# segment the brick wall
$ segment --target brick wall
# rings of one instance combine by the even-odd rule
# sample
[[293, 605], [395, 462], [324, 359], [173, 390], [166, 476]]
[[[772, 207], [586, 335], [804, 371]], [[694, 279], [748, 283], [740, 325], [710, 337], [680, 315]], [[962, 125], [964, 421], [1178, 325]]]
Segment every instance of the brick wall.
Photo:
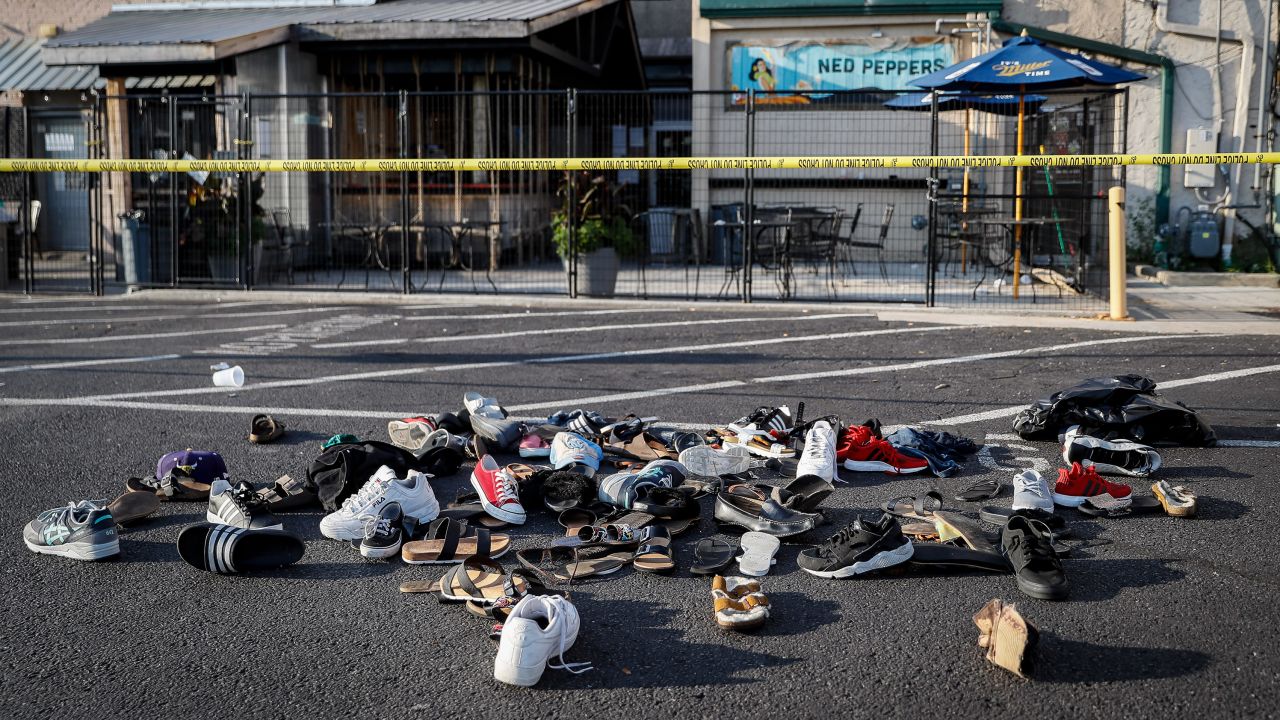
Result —
[[181, 0], [0, 0], [0, 40], [18, 36], [35, 36], [39, 25], [48, 23], [57, 25], [64, 31], [78, 28], [108, 13], [112, 5], [164, 2], [176, 2]]

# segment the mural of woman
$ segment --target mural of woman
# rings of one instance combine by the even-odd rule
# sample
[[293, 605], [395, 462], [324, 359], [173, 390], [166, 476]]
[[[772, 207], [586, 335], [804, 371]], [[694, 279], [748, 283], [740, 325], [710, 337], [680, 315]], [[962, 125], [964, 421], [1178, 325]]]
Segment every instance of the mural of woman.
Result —
[[749, 79], [756, 82], [763, 91], [770, 92], [774, 91], [776, 86], [776, 80], [772, 70], [764, 58], [758, 58], [753, 63], [749, 75]]

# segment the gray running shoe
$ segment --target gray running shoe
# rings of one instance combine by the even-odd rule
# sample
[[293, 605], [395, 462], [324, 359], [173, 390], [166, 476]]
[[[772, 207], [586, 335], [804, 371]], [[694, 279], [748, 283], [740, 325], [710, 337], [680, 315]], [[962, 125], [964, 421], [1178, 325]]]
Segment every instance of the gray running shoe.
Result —
[[97, 560], [120, 554], [116, 524], [110, 512], [106, 509], [107, 501], [85, 501], [45, 511], [23, 529], [24, 542], [31, 551], [38, 553], [64, 556], [79, 560]]

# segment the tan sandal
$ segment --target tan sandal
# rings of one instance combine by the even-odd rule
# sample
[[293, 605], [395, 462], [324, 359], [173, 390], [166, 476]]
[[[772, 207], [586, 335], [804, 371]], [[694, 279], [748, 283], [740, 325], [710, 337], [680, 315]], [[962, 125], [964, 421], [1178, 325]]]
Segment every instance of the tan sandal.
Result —
[[712, 593], [716, 623], [722, 628], [737, 631], [748, 631], [760, 628], [768, 618], [770, 607], [769, 599], [761, 590], [761, 585], [758, 580], [739, 577], [723, 577], [717, 574], [712, 581]]
[[474, 527], [450, 518], [438, 518], [428, 527], [425, 539], [404, 543], [401, 552], [403, 561], [409, 564], [450, 564], [462, 562], [470, 557], [498, 558], [510, 549], [510, 536], [503, 534], [492, 534], [484, 527]]

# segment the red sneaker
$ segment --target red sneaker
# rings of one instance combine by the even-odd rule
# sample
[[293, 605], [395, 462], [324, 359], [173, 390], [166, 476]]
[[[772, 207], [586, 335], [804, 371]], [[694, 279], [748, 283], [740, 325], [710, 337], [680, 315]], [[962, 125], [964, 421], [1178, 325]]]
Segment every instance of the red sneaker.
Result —
[[516, 482], [512, 476], [499, 466], [492, 456], [486, 455], [477, 462], [470, 479], [471, 484], [478, 494], [483, 508], [487, 514], [502, 521], [514, 524], [523, 524], [526, 519], [526, 512], [519, 500]]
[[1131, 500], [1132, 489], [1127, 485], [1111, 482], [1102, 478], [1093, 467], [1082, 467], [1079, 462], [1074, 462], [1070, 469], [1060, 469], [1053, 496], [1054, 502], [1059, 505], [1071, 507], [1079, 507], [1088, 499], [1107, 494], [1128, 504]]
[[842, 460], [844, 468], [853, 471], [881, 471], [893, 474], [906, 474], [920, 472], [928, 467], [927, 461], [900, 453], [890, 442], [874, 436], [870, 427], [860, 425], [846, 427], [840, 438], [837, 448], [837, 459]]

